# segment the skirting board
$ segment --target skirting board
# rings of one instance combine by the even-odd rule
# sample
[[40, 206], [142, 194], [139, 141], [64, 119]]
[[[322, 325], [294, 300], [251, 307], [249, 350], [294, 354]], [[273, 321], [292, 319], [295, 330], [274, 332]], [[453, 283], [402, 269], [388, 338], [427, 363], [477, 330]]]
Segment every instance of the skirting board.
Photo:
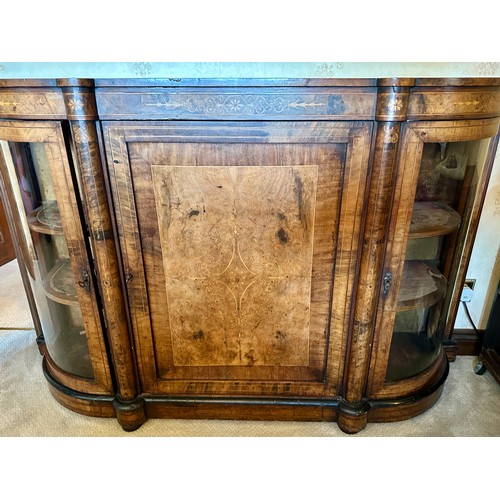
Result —
[[480, 353], [482, 345], [482, 341], [485, 331], [481, 330], [475, 331], [471, 329], [458, 329], [453, 331], [451, 338], [444, 341], [444, 349], [449, 361], [454, 361], [457, 355], [477, 356]]

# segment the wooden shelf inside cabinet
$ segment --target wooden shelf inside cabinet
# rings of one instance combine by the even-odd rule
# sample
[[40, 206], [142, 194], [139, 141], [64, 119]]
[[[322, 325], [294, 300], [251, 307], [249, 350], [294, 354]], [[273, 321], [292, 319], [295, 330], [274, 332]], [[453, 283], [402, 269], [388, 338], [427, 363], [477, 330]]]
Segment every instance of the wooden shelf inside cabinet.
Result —
[[430, 366], [436, 357], [436, 349], [434, 344], [436, 339], [427, 337], [425, 334], [419, 334], [415, 332], [394, 332], [391, 344], [391, 353], [387, 369], [386, 380], [392, 382], [408, 378], [414, 376], [423, 371]]
[[431, 267], [424, 262], [417, 260], [410, 260], [405, 262], [404, 267], [399, 298], [397, 306], [397, 312], [405, 311], [432, 306], [444, 298], [447, 287], [447, 282], [445, 277], [437, 270]]
[[55, 266], [48, 273], [43, 280], [42, 284], [44, 292], [48, 297], [56, 302], [67, 305], [74, 306], [78, 305], [78, 301], [76, 293], [74, 277], [69, 260], [62, 260], [57, 262]]
[[61, 223], [59, 209], [56, 201], [50, 201], [37, 208], [29, 214], [27, 218], [29, 227], [34, 231], [38, 233], [53, 235], [63, 235], [63, 231]]
[[449, 206], [438, 202], [415, 202], [410, 227], [409, 239], [413, 239], [431, 237], [445, 235], [454, 231], [461, 225], [461, 215]]

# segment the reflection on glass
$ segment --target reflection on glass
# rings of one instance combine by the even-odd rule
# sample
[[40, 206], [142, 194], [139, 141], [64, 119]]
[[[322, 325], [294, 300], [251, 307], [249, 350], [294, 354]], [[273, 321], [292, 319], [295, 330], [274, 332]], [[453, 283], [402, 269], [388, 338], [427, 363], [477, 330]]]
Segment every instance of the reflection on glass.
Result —
[[391, 382], [414, 376], [427, 369], [440, 355], [448, 305], [453, 292], [454, 282], [477, 191], [477, 182], [484, 165], [489, 139], [479, 141], [444, 143], [428, 143], [424, 145], [410, 228], [403, 273], [386, 376], [386, 381]]
[[76, 291], [74, 277], [67, 245], [65, 240], [57, 201], [52, 181], [52, 176], [44, 145], [40, 143], [9, 143], [9, 148], [20, 191], [20, 198], [30, 233], [31, 259], [27, 255], [26, 263], [30, 278], [48, 352], [52, 360], [62, 369], [72, 374], [86, 378], [94, 378], [88, 348], [87, 339]]

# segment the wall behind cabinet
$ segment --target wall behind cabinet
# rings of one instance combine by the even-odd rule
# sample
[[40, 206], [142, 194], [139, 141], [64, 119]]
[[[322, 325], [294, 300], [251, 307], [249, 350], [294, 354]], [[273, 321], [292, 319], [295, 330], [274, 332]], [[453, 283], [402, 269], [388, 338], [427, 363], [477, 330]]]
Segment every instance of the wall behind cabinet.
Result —
[[[478, 329], [485, 329], [498, 282], [500, 278], [500, 148], [495, 159], [475, 242], [467, 273], [467, 279], [476, 279], [473, 297], [468, 306], [472, 319]], [[471, 329], [472, 326], [465, 313], [464, 308], [461, 304], [455, 323], [455, 329]]]

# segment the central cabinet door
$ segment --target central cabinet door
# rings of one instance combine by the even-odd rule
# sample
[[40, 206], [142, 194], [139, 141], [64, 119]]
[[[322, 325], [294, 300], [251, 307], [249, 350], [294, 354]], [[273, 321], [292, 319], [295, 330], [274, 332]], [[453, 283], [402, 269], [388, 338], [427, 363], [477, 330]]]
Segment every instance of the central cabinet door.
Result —
[[104, 130], [112, 194], [115, 209], [140, 378], [144, 393], [154, 394], [296, 396], [330, 397], [338, 395], [352, 310], [354, 283], [357, 269], [372, 125], [366, 123], [290, 122], [257, 123], [219, 122], [136, 123], [106, 122]]

